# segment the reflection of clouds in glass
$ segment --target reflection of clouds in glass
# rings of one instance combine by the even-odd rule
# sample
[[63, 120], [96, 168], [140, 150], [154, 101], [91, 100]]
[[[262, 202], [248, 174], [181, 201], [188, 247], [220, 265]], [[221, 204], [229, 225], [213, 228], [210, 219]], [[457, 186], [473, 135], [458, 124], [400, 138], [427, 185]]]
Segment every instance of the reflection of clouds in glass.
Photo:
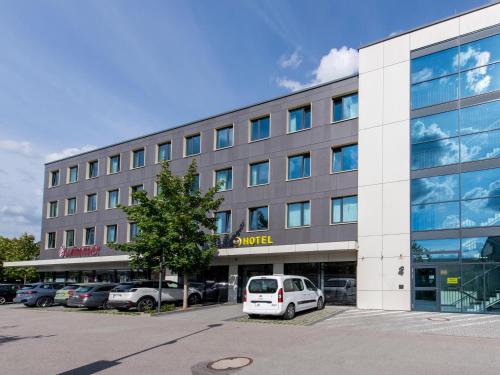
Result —
[[459, 219], [458, 215], [448, 215], [443, 221], [441, 228], [455, 228], [459, 227]]
[[500, 157], [500, 131], [496, 130], [497, 131], [492, 131], [478, 134], [465, 136], [461, 138], [461, 159], [463, 162], [468, 161], [479, 160]]
[[500, 200], [497, 198], [488, 198], [484, 199], [478, 199], [462, 202], [462, 226], [465, 227], [489, 226], [498, 225], [500, 222]]
[[412, 168], [416, 169], [433, 167], [443, 165], [453, 164], [458, 162], [458, 153], [459, 147], [457, 138], [450, 138], [437, 141], [414, 145], [412, 148]]
[[437, 122], [433, 122], [427, 125], [425, 123], [423, 120], [418, 120], [413, 123], [412, 131], [413, 135], [412, 138], [416, 139], [420, 142], [426, 142], [424, 141], [439, 139], [448, 137], [448, 134], [442, 130]]
[[487, 65], [490, 61], [491, 56], [490, 52], [486, 51], [481, 51], [469, 46], [466, 51], [461, 51], [458, 55], [454, 60], [453, 65], [456, 66], [458, 65], [457, 60], [458, 59], [462, 68], [466, 66], [469, 68], [478, 67], [485, 65]]
[[[487, 51], [482, 51], [470, 47], [465, 51], [461, 51], [458, 56], [458, 60], [460, 61], [460, 66], [462, 67], [466, 66], [470, 68], [481, 67], [481, 68], [476, 69], [465, 72], [466, 88], [475, 95], [485, 92], [488, 88], [491, 82], [492, 78], [488, 73], [488, 68], [485, 66], [490, 62], [491, 54]], [[454, 65], [458, 64], [455, 60]]]
[[441, 176], [429, 178], [425, 178], [412, 181], [412, 204], [419, 204], [454, 200], [458, 199], [458, 175], [451, 175], [447, 176]]
[[426, 67], [422, 69], [411, 74], [412, 82], [419, 82], [428, 80], [432, 78], [433, 76], [433, 69], [429, 67]]

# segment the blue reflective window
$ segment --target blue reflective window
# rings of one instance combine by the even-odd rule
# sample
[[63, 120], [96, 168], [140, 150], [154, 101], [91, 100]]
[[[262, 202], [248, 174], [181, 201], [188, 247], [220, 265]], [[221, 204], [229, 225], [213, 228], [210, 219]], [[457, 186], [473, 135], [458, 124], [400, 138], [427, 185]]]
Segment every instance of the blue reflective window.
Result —
[[201, 151], [201, 138], [199, 134], [195, 135], [193, 135], [185, 138], [186, 148], [185, 155], [188, 156], [199, 154]]
[[500, 128], [500, 100], [495, 101], [469, 107], [462, 108], [460, 111], [460, 131], [461, 135], [496, 129]]
[[268, 207], [266, 206], [264, 207], [249, 208], [249, 230], [268, 230]]
[[463, 238], [461, 250], [462, 250], [462, 259], [469, 261], [500, 261], [500, 237], [496, 236], [490, 237], [483, 237]]
[[493, 36], [461, 45], [459, 57], [460, 61], [460, 70], [470, 69], [496, 62], [500, 59], [500, 34], [498, 34]]
[[358, 168], [358, 145], [351, 145], [333, 149], [332, 150], [332, 172], [338, 172], [343, 171], [354, 170]]
[[445, 76], [451, 74], [456, 73], [458, 68], [457, 65], [458, 47], [454, 47], [449, 49], [441, 51], [431, 54], [416, 58], [411, 61], [411, 82], [412, 84], [429, 80], [435, 78]]
[[269, 183], [269, 161], [262, 162], [256, 163], [250, 165], [250, 186], [261, 185]]
[[425, 240], [412, 241], [411, 247], [412, 259], [416, 262], [434, 262], [457, 261], [459, 257], [460, 245], [460, 239], [456, 238], [451, 239]]
[[296, 109], [289, 111], [289, 121], [288, 132], [295, 132], [300, 130], [309, 129], [311, 126], [311, 109], [310, 105], [305, 107]]
[[358, 201], [357, 196], [348, 196], [350, 197], [333, 198], [331, 201], [331, 223], [333, 224], [347, 222], [357, 222], [358, 205]]
[[306, 226], [310, 225], [310, 202], [298, 202], [296, 203], [289, 203], [287, 206], [287, 227], [291, 228], [298, 227]]
[[98, 176], [98, 161], [96, 160], [94, 161], [90, 161], [88, 164], [88, 178], [94, 178]]
[[72, 215], [76, 213], [77, 204], [76, 197], [72, 197], [74, 198], [68, 198], [67, 201], [67, 215]]
[[200, 190], [200, 178], [199, 174], [197, 174], [192, 177], [194, 177], [193, 180], [191, 187], [191, 192], [195, 192]]
[[136, 168], [143, 167], [145, 162], [144, 157], [144, 149], [141, 149], [133, 151], [133, 163], [132, 168]]
[[462, 227], [474, 227], [495, 226], [500, 225], [500, 198], [484, 198], [482, 199], [475, 199], [461, 202], [462, 223]]
[[230, 147], [233, 145], [233, 126], [223, 128], [219, 129], [216, 130], [216, 149], [220, 149]]
[[106, 232], [106, 243], [111, 244], [111, 243], [115, 243], [117, 239], [117, 225], [115, 224], [113, 225], [107, 225]]
[[462, 199], [469, 199], [489, 197], [496, 196], [500, 196], [500, 167], [495, 169], [490, 169], [470, 172], [462, 173], [461, 176], [461, 191]]
[[68, 182], [70, 183], [74, 183], [78, 181], [78, 166], [74, 166], [69, 168], [69, 177]]
[[451, 164], [458, 163], [459, 159], [459, 151], [458, 138], [447, 139], [417, 144], [412, 146], [411, 167], [413, 170], [434, 167]]
[[494, 64], [487, 66], [478, 68], [461, 73], [460, 84], [461, 98], [482, 94], [500, 89], [500, 64]]
[[130, 223], [129, 226], [129, 239], [130, 241], [134, 241], [137, 237], [138, 236], [140, 231], [138, 226], [137, 223]]
[[411, 90], [411, 105], [412, 109], [416, 109], [424, 107], [438, 104], [458, 99], [458, 74], [453, 75], [440, 78], [412, 85]]
[[309, 177], [310, 175], [310, 154], [304, 154], [292, 156], [288, 158], [288, 179], [295, 179]]
[[460, 157], [462, 162], [464, 162], [495, 158], [500, 157], [500, 130], [496, 130], [494, 131], [484, 132], [470, 135], [462, 136], [460, 140]]
[[358, 117], [358, 93], [353, 94], [333, 99], [333, 122], [340, 121], [350, 119]]
[[144, 186], [142, 184], [140, 185], [131, 186], [131, 205], [135, 205], [139, 203], [138, 199], [137, 198], [133, 196], [133, 194], [138, 192], [144, 190]]
[[256, 141], [261, 139], [265, 139], [270, 137], [270, 118], [271, 117], [267, 116], [262, 118], [253, 120], [251, 122], [251, 141]]
[[113, 191], [108, 191], [108, 208], [115, 208], [117, 207], [119, 202], [118, 201], [119, 191], [117, 190], [111, 190]]
[[231, 190], [232, 188], [232, 168], [227, 168], [227, 169], [216, 171], [215, 182], [218, 187], [219, 187], [219, 191]]
[[230, 233], [231, 231], [231, 211], [221, 211], [223, 212], [218, 212], [215, 214], [216, 222], [216, 233], [219, 234], [223, 234]]
[[423, 205], [416, 205], [411, 207], [411, 219], [412, 221], [411, 226], [413, 231], [448, 229], [458, 228], [460, 223], [459, 218], [459, 202], [450, 202], [446, 203], [438, 203]]
[[95, 243], [95, 227], [85, 228], [85, 240], [84, 244], [87, 245], [94, 245]]
[[413, 119], [411, 122], [411, 143], [417, 143], [441, 139], [453, 137], [458, 135], [458, 111], [445, 112], [423, 117]]
[[88, 195], [87, 196], [87, 212], [91, 212], [96, 211], [97, 207], [97, 194], [90, 194]]
[[449, 175], [415, 179], [411, 181], [411, 204], [423, 204], [441, 202], [451, 201], [459, 199], [459, 174], [452, 174], [454, 175]]
[[162, 144], [158, 145], [158, 153], [157, 157], [159, 163], [160, 162], [171, 160], [171, 142], [169, 142]]

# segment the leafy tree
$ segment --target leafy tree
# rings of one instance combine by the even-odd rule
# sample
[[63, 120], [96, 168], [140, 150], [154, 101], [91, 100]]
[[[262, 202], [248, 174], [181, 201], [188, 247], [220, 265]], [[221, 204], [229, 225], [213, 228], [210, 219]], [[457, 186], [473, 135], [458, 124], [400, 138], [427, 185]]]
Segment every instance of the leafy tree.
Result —
[[26, 233], [18, 238], [9, 239], [4, 237], [0, 237], [0, 280], [15, 282], [24, 282], [24, 283], [37, 280], [38, 276], [36, 269], [33, 267], [23, 267], [7, 268], [3, 267], [3, 262], [34, 260], [39, 254], [39, 244], [35, 242], [35, 237]]
[[144, 190], [133, 193], [133, 197], [138, 203], [132, 206], [119, 206], [126, 214], [129, 221], [136, 223], [139, 230], [137, 236], [129, 243], [118, 243], [111, 245], [113, 248], [131, 253], [131, 267], [147, 267], [159, 269], [160, 273], [160, 283], [163, 277], [163, 267], [167, 267], [174, 272], [184, 275], [183, 309], [187, 308], [188, 286], [189, 275], [203, 269], [208, 266], [217, 249], [216, 245], [217, 235], [211, 234], [216, 228], [216, 220], [213, 214], [221, 205], [223, 197], [215, 197], [219, 187], [210, 188], [204, 195], [197, 188], [193, 188], [197, 169], [194, 159], [184, 176], [177, 176], [172, 174], [168, 162], [163, 162], [161, 171], [157, 176], [157, 195], [149, 198]]

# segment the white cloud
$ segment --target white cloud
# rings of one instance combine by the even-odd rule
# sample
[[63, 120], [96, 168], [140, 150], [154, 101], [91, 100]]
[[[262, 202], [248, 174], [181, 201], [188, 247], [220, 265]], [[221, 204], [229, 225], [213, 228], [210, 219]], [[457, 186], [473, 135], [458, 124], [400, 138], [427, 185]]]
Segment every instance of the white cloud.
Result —
[[26, 141], [3, 140], [0, 140], [0, 150], [11, 151], [12, 151], [25, 156], [31, 156], [33, 152], [31, 143]]
[[301, 55], [300, 54], [300, 48], [297, 48], [292, 54], [288, 56], [283, 54], [280, 58], [278, 62], [281, 67], [285, 69], [290, 68], [295, 69], [301, 64], [303, 60]]
[[308, 82], [304, 83], [284, 77], [278, 78], [276, 81], [278, 85], [291, 91], [295, 91], [312, 86], [337, 79], [357, 73], [359, 64], [358, 59], [358, 50], [344, 46], [339, 49], [335, 48], [331, 49], [328, 54], [322, 57], [318, 66], [312, 73], [314, 78]]
[[58, 152], [51, 153], [46, 156], [46, 161], [49, 162], [61, 159], [72, 156], [78, 154], [90, 151], [96, 148], [96, 146], [90, 145], [86, 145], [79, 148], [77, 147], [63, 149], [62, 151]]

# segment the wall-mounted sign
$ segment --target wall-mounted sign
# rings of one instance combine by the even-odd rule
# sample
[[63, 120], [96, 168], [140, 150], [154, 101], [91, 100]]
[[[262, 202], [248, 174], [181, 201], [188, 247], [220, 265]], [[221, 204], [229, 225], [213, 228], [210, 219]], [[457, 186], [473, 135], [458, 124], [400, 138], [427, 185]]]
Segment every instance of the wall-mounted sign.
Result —
[[451, 284], [455, 285], [458, 284], [458, 277], [448, 277], [447, 280], [447, 284]]
[[265, 235], [260, 236], [240, 237], [236, 237], [233, 241], [234, 246], [244, 246], [265, 245], [272, 245], [273, 243], [271, 236]]
[[61, 246], [59, 250], [59, 258], [75, 257], [79, 257], [100, 256], [100, 246], [94, 245], [95, 246], [90, 246], [72, 247], [68, 248]]

